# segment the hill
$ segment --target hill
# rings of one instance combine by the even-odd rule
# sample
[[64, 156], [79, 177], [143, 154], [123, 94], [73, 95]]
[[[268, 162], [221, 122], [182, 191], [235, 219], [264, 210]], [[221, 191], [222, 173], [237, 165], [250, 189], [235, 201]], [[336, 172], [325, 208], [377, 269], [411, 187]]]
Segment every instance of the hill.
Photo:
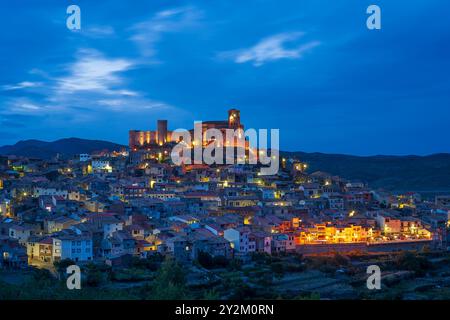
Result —
[[450, 192], [450, 154], [443, 153], [424, 156], [385, 156], [381, 155], [375, 156], [356, 156], [337, 154], [309, 153], [298, 152], [283, 152], [282, 154], [286, 156], [294, 156], [309, 164], [308, 172], [323, 171], [346, 178], [367, 182], [374, 188], [382, 188], [395, 191], [417, 191], [433, 193], [446, 192]]
[[126, 147], [122, 145], [106, 141], [98, 140], [93, 140], [74, 138], [65, 138], [67, 139], [62, 139], [51, 142], [47, 142], [38, 140], [26, 140], [20, 141], [13, 145], [9, 145], [0, 147], [0, 155], [12, 155], [46, 159], [52, 158], [58, 153], [63, 156], [70, 157], [77, 154], [84, 153], [91, 153], [96, 151], [107, 150], [111, 151], [115, 150], [119, 150]]

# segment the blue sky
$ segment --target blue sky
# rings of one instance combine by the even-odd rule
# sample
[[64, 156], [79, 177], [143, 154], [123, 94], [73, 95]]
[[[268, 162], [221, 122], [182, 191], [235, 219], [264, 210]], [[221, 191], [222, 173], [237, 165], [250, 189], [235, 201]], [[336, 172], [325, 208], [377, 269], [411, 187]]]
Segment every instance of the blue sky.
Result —
[[[450, 117], [450, 2], [441, 1], [349, 0], [345, 1], [301, 0], [278, 0], [138, 1], [81, 1], [0, 1], [0, 146], [24, 139], [54, 140], [65, 137], [103, 139], [126, 144], [129, 129], [154, 129], [157, 118], [168, 119], [170, 128], [191, 128], [195, 120], [225, 119], [228, 108], [239, 108], [246, 128], [280, 128], [281, 149], [365, 155], [380, 154], [426, 154], [450, 151], [448, 128]], [[371, 4], [380, 5], [382, 12], [382, 30], [371, 31], [366, 28], [366, 8]], [[76, 3], [81, 9], [81, 31], [71, 31], [66, 28], [66, 7]]]

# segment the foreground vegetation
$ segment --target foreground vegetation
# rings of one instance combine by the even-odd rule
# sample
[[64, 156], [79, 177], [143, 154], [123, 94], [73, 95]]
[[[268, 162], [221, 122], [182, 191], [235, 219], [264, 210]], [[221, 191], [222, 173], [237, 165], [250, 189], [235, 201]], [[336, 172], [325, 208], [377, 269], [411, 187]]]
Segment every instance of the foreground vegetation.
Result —
[[[273, 256], [256, 254], [245, 264], [237, 260], [228, 261], [222, 258], [213, 258], [206, 254], [201, 254], [198, 260], [189, 265], [182, 265], [171, 259], [164, 259], [160, 256], [156, 255], [144, 260], [135, 259], [125, 268], [112, 268], [105, 265], [89, 264], [82, 267], [82, 290], [67, 290], [65, 268], [74, 262], [64, 261], [55, 265], [58, 274], [52, 274], [46, 270], [33, 269], [26, 271], [0, 271], [0, 300], [7, 299], [142, 299], [164, 300], [183, 299], [380, 299], [450, 299], [450, 255], [446, 253], [432, 252], [407, 252], [398, 254], [362, 255], [355, 253], [343, 256], [338, 254], [322, 256], [304, 257], [300, 255], [283, 255]], [[366, 267], [373, 264], [378, 265], [382, 271], [382, 290], [368, 290], [366, 286]]]

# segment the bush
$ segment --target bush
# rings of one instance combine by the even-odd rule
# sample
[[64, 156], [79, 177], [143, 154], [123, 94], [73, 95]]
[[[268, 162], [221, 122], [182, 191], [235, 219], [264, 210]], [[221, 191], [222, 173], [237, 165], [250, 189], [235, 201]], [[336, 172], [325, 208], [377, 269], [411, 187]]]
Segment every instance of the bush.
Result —
[[283, 263], [279, 262], [275, 263], [274, 262], [271, 266], [271, 269], [274, 274], [276, 278], [281, 279], [284, 275], [284, 267]]
[[90, 287], [98, 287], [106, 283], [107, 281], [107, 274], [104, 273], [98, 270], [90, 270], [87, 275], [86, 280], [86, 285]]
[[186, 282], [185, 275], [185, 270], [174, 260], [168, 257], [163, 263], [158, 271], [157, 275], [153, 283], [150, 299], [163, 300], [180, 300], [188, 298], [186, 297], [187, 292], [185, 286]]
[[320, 293], [317, 293], [313, 292], [309, 294], [298, 295], [300, 296], [295, 297], [296, 300], [320, 300]]
[[397, 257], [396, 264], [398, 268], [404, 270], [413, 271], [416, 276], [424, 276], [432, 267], [431, 263], [425, 258], [411, 252], [404, 252]]
[[68, 267], [72, 265], [76, 265], [76, 264], [73, 260], [69, 259], [63, 259], [65, 260], [55, 261], [54, 264], [55, 268], [59, 274], [65, 274]]
[[228, 266], [229, 262], [229, 261], [225, 256], [219, 255], [221, 256], [215, 256], [213, 259], [213, 263], [216, 267], [220, 267], [223, 268]]
[[144, 269], [148, 269], [152, 271], [154, 271], [158, 270], [162, 263], [163, 259], [162, 255], [158, 254], [157, 254], [149, 256], [145, 259], [134, 257], [132, 258], [131, 265], [133, 268]]
[[199, 251], [197, 259], [198, 261], [201, 266], [207, 269], [212, 269], [214, 266], [214, 262], [212, 257], [209, 253], [201, 251]]
[[133, 281], [142, 281], [151, 280], [152, 278], [152, 274], [143, 269], [132, 268], [130, 269], [126, 269], [121, 271], [117, 271], [113, 273], [113, 279], [116, 281], [126, 282], [128, 281], [132, 282]]
[[228, 267], [229, 270], [232, 271], [238, 271], [242, 269], [242, 262], [240, 260], [236, 259], [232, 259], [229, 264]]
[[350, 262], [350, 259], [347, 257], [343, 255], [337, 253], [336, 255], [335, 253], [334, 260], [335, 260], [334, 263], [338, 266], [348, 266]]
[[301, 264], [291, 263], [286, 263], [284, 267], [285, 267], [286, 272], [301, 272], [305, 270], [305, 266]]
[[255, 289], [251, 288], [247, 285], [243, 284], [236, 287], [235, 288], [233, 292], [229, 298], [231, 300], [247, 300], [256, 297], [257, 293]]

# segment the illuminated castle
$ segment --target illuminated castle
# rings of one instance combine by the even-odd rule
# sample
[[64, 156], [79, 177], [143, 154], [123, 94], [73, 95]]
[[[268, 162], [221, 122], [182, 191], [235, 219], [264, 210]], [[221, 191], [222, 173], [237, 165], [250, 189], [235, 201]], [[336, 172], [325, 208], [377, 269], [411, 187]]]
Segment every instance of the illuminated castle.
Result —
[[167, 129], [167, 120], [157, 120], [157, 131], [151, 131], [129, 130], [129, 147], [131, 151], [136, 151], [142, 149], [147, 149], [153, 146], [162, 146], [166, 144], [171, 138], [171, 133]]
[[[151, 149], [164, 147], [180, 141], [172, 141], [172, 131], [168, 130], [168, 120], [157, 120], [157, 131], [151, 131], [129, 130], [129, 143], [130, 151], [151, 150]], [[221, 121], [208, 121], [202, 122], [202, 145], [204, 146], [208, 145], [211, 141], [207, 141], [205, 135], [207, 129], [216, 129], [222, 132], [224, 140], [222, 146], [228, 146], [225, 141], [227, 128], [235, 130], [240, 129], [244, 130], [244, 126], [240, 123], [240, 111], [236, 109], [230, 109], [228, 112], [228, 119]], [[193, 144], [197, 142], [194, 139], [194, 129], [190, 130]], [[229, 146], [233, 148], [233, 145]]]

